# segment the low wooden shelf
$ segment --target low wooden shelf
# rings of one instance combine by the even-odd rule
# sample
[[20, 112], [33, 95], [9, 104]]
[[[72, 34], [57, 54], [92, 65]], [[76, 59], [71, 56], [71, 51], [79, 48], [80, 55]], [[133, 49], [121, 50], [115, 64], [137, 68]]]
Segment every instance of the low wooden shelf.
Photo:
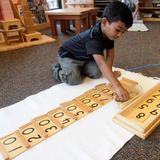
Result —
[[[160, 8], [159, 6], [155, 6], [155, 5], [154, 1], [150, 0], [140, 0], [139, 7], [139, 12], [140, 16], [143, 21], [153, 21], [160, 22]], [[144, 15], [147, 14], [145, 15], [150, 14], [148, 17]], [[160, 4], [160, 3], [157, 2], [157, 4]]]

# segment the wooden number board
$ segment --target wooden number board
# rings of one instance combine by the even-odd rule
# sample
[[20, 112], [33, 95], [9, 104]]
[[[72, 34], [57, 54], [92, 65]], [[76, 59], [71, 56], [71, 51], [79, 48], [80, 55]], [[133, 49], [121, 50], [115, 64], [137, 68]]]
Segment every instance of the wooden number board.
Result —
[[21, 136], [19, 131], [15, 131], [15, 132], [4, 137], [0, 139], [0, 151], [2, 151], [2, 153], [4, 156], [6, 160], [9, 160], [14, 158], [15, 157], [28, 149], [29, 145], [23, 137]]
[[122, 78], [120, 81], [120, 82], [124, 88], [128, 91], [129, 95], [129, 97], [130, 97], [128, 101], [124, 102], [116, 102], [121, 109], [122, 107], [122, 109], [129, 105], [129, 104], [138, 98], [142, 93], [142, 88], [137, 82], [126, 78]]
[[[98, 85], [94, 88], [87, 91], [85, 93], [74, 99], [60, 104], [60, 106], [52, 110], [45, 114], [35, 118], [30, 122], [21, 127], [16, 131], [0, 139], [0, 152], [5, 156], [5, 160], [9, 160], [14, 158], [23, 152], [41, 142], [47, 138], [55, 134], [64, 128], [68, 126], [83, 117], [87, 115], [88, 113], [100, 108], [104, 105], [112, 100], [116, 96], [114, 87], [110, 84], [103, 83]], [[129, 129], [141, 137], [146, 137], [160, 122], [160, 83], [140, 98], [117, 115], [114, 119], [116, 121], [123, 126]], [[122, 85], [129, 91], [129, 93], [135, 96], [133, 89], [137, 84], [137, 82], [124, 78], [121, 81]]]
[[114, 118], [115, 122], [119, 123], [119, 124], [133, 132], [143, 139], [147, 137], [160, 123], [160, 83], [159, 83], [147, 92], [140, 97], [134, 102], [127, 106], [124, 110], [117, 114]]
[[75, 122], [76, 118], [72, 113], [65, 110], [61, 107], [59, 107], [53, 110], [48, 113], [51, 118], [59, 123], [62, 127], [66, 127], [71, 124]]
[[142, 89], [138, 84], [137, 82], [126, 78], [122, 78], [120, 81], [120, 82], [125, 89], [129, 92], [130, 98], [131, 99], [135, 97], [140, 94]]
[[91, 98], [96, 99], [97, 102], [103, 105], [109, 102], [113, 99], [112, 96], [104, 93], [103, 92], [96, 89], [91, 89], [88, 91], [84, 93], [88, 94]]
[[[121, 85], [129, 92], [130, 99], [126, 102], [116, 102], [120, 108], [124, 108], [134, 100], [140, 96], [142, 88], [139, 86], [137, 82], [126, 78], [122, 78], [120, 81]], [[115, 96], [116, 98], [115, 87], [114, 89], [113, 85], [109, 84], [102, 83], [104, 84], [100, 84], [95, 87], [98, 90], [104, 93], [105, 94], [106, 94], [116, 99]]]
[[100, 91], [104, 93], [105, 94], [109, 95], [113, 97], [115, 96], [115, 93], [113, 85], [104, 83], [98, 85], [96, 85], [95, 88]]
[[49, 114], [44, 114], [46, 115], [43, 115], [32, 120], [33, 123], [39, 127], [39, 128], [43, 133], [45, 136], [46, 137], [52, 136], [52, 135], [56, 133], [62, 129], [62, 126], [58, 123], [55, 121], [51, 119], [52, 118], [47, 115]]
[[45, 139], [45, 135], [41, 132], [37, 126], [30, 122], [25, 125], [19, 128], [19, 130], [21, 134], [27, 142], [28, 144], [29, 142], [29, 147], [31, 147], [39, 143]]
[[102, 103], [98, 103], [100, 102], [94, 98], [91, 98], [88, 94], [84, 94], [80, 96], [75, 98], [75, 101], [81, 105], [86, 107], [90, 109], [92, 111], [93, 111], [101, 107], [102, 107]]
[[72, 101], [65, 102], [60, 104], [63, 108], [64, 106], [65, 111], [66, 109], [67, 111], [72, 113], [76, 118], [77, 119], [79, 119], [87, 115], [89, 113], [87, 112], [91, 112], [89, 111], [91, 110], [86, 107], [81, 105], [75, 101], [72, 100]]

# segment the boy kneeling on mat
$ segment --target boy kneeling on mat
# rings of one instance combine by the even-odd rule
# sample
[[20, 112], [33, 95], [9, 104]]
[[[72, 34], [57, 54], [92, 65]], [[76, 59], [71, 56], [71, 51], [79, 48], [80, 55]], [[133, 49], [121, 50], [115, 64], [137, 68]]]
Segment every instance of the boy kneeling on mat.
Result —
[[[114, 40], [120, 37], [128, 28], [132, 26], [133, 21], [132, 14], [130, 10], [124, 3], [117, 1], [109, 4], [104, 10], [102, 16], [101, 22], [99, 22], [93, 27], [79, 34], [74, 36], [70, 39], [64, 42], [59, 49], [58, 54], [58, 64], [52, 64], [52, 73], [53, 79], [60, 82], [64, 82], [71, 85], [75, 85], [80, 84], [85, 76], [92, 78], [98, 78], [102, 75], [111, 82], [111, 84], [115, 87], [115, 91], [117, 95], [116, 100], [121, 101], [127, 101], [129, 98], [129, 94], [122, 86], [117, 78], [120, 76], [120, 72], [116, 71], [112, 72], [112, 68], [114, 57]], [[106, 51], [104, 54], [104, 49]]]

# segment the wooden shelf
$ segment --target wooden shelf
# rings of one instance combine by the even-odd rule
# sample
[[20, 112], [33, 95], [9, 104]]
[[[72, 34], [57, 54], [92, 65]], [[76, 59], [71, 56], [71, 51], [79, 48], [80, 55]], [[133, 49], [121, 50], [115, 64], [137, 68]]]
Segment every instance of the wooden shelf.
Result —
[[160, 10], [160, 7], [139, 7], [139, 10]]
[[[160, 7], [158, 6], [153, 6], [152, 0], [140, 0], [139, 7], [139, 12], [140, 16], [143, 21], [146, 21], [153, 22], [151, 21], [160, 22], [160, 18], [157, 17], [160, 17]], [[145, 18], [145, 14], [150, 14], [147, 18], [147, 15]]]
[[151, 18], [143, 17], [143, 19], [142, 17], [143, 21], [154, 22], [152, 21], [159, 22], [160, 22], [160, 18], [156, 18], [152, 17]]
[[112, 0], [108, 1], [110, 0], [95, 0], [95, 3], [104, 3], [109, 2], [107, 3], [112, 2]]
[[88, 1], [84, 2], [86, 1], [82, 2], [78, 1], [80, 0], [75, 0], [72, 2], [71, 2], [68, 0], [60, 0], [62, 1], [62, 5], [63, 7], [61, 8], [83, 8], [90, 7], [94, 7], [94, 5], [93, 0]]
[[93, 3], [66, 3], [66, 5], [93, 5]]

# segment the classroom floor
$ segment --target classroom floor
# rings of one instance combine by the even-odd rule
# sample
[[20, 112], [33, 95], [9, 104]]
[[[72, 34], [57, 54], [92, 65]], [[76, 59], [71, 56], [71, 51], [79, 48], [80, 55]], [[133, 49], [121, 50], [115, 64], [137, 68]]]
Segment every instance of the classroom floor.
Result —
[[[75, 33], [69, 32], [65, 34], [59, 33], [58, 41], [50, 44], [48, 44], [6, 52], [0, 52], [0, 108], [10, 105], [22, 100], [30, 95], [35, 94], [52, 86], [56, 84], [52, 79], [51, 74], [50, 67], [52, 63], [56, 62], [56, 56], [58, 47], [67, 39]], [[116, 40], [115, 45], [116, 57], [114, 66], [122, 68], [129, 69], [141, 73], [147, 76], [160, 77], [160, 47], [159, 43], [160, 39], [160, 25], [157, 21], [157, 23], [146, 23], [147, 27], [149, 28], [149, 32], [128, 32], [123, 35], [120, 39]], [[144, 141], [135, 136], [111, 159], [114, 160], [125, 160], [123, 159], [132, 160], [158, 160], [160, 156], [160, 137], [160, 127], [158, 127], [152, 135], [148, 139]], [[51, 36], [50, 30], [45, 30], [44, 33]]]

